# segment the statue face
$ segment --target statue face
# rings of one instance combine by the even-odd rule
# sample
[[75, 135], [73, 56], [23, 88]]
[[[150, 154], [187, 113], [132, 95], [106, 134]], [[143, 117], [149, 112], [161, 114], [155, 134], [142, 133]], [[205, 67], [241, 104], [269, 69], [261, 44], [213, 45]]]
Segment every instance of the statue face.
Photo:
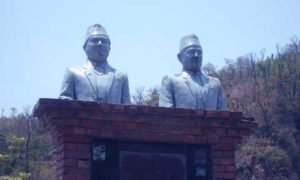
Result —
[[197, 72], [200, 71], [202, 64], [202, 50], [200, 46], [191, 46], [185, 49], [179, 54], [178, 53], [178, 57], [183, 66], [183, 68], [193, 72]]
[[96, 35], [98, 36], [93, 36], [89, 38], [84, 46], [84, 50], [89, 60], [96, 62], [102, 62], [106, 61], [109, 54], [110, 48], [110, 41], [106, 36], [100, 35]]

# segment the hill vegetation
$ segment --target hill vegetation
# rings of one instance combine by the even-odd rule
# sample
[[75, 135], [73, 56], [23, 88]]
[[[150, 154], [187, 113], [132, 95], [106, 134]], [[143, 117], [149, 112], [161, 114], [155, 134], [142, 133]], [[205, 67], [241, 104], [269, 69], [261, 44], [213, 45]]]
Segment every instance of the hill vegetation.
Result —
[[231, 111], [239, 111], [243, 112], [244, 116], [253, 117], [260, 126], [251, 137], [240, 147], [236, 154], [236, 159], [239, 178], [244, 179], [300, 179], [300, 42], [297, 38], [293, 38], [290, 43], [283, 48], [277, 47], [277, 53], [266, 57], [263, 51], [259, 56], [252, 54], [233, 60], [226, 60], [227, 65], [219, 71], [215, 71], [214, 65], [207, 65], [204, 69], [207, 73], [220, 79], [226, 93], [228, 105]]
[[[219, 70], [212, 64], [207, 64], [202, 68], [204, 72], [211, 76], [219, 78], [222, 83], [226, 95], [228, 107], [230, 111], [242, 111], [245, 117], [253, 117], [260, 126], [252, 135], [239, 146], [236, 152], [236, 163], [238, 175], [238, 179], [266, 179], [295, 180], [300, 179], [300, 42], [297, 38], [293, 38], [284, 48], [277, 47], [277, 53], [267, 56], [263, 50], [259, 55], [253, 54], [242, 56], [234, 60], [226, 59], [226, 66]], [[41, 179], [45, 180], [54, 178], [53, 175], [55, 163], [52, 156], [55, 147], [50, 138], [39, 125], [37, 119], [31, 117], [28, 110], [18, 113], [15, 108], [11, 108], [11, 114], [9, 117], [2, 115], [0, 118], [0, 179], [13, 179], [17, 180], [28, 179], [36, 180]], [[135, 104], [142, 105], [157, 106], [158, 102], [159, 92], [158, 88], [152, 88], [148, 90], [144, 88], [138, 88], [134, 94], [132, 99]]]

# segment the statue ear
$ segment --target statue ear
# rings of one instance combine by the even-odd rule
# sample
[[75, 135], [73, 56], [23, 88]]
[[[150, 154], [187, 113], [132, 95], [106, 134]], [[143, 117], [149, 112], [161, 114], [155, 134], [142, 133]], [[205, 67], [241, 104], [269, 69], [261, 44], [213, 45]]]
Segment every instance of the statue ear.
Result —
[[179, 53], [177, 55], [179, 61], [182, 63], [182, 61], [181, 58], [182, 60], [182, 55], [183, 54]]

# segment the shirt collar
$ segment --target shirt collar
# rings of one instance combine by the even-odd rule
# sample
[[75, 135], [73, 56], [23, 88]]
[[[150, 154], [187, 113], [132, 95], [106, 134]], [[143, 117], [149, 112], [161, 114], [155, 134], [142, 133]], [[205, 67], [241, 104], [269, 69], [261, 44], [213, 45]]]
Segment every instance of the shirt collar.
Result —
[[109, 69], [110, 66], [109, 65], [107, 61], [106, 61], [102, 63], [96, 63], [92, 61], [88, 60], [87, 59], [87, 63], [83, 66], [87, 69], [94, 69], [100, 72], [101, 70], [101, 72]]
[[183, 69], [182, 72], [183, 74], [187, 74], [191, 76], [201, 76], [202, 74], [201, 70], [197, 72], [194, 72], [189, 70]]

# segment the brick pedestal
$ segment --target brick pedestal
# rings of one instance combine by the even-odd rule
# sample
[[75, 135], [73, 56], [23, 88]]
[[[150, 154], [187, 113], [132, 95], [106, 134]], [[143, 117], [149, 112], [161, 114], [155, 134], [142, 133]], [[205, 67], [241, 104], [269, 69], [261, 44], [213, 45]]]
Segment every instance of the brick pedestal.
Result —
[[130, 142], [157, 143], [180, 144], [200, 144], [211, 146], [212, 168], [212, 173], [213, 179], [235, 179], [235, 145], [240, 144], [244, 137], [249, 136], [251, 129], [256, 128], [257, 124], [253, 122], [242, 120], [242, 113], [238, 112], [193, 110], [189, 109], [152, 107], [131, 105], [100, 104], [93, 102], [75, 101], [52, 99], [40, 99], [36, 105], [34, 112], [34, 116], [38, 117], [43, 125], [52, 136], [57, 145], [56, 156], [58, 162], [57, 173], [57, 179], [69, 180], [87, 180], [91, 179], [91, 144], [93, 138], [108, 139]]

